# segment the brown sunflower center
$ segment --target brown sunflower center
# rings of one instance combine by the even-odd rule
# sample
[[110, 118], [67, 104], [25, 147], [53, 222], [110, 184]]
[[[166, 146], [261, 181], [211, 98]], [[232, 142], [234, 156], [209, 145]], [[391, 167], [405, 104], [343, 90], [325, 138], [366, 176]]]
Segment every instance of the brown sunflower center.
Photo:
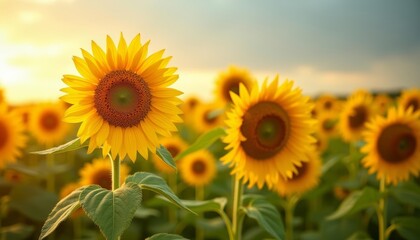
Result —
[[332, 107], [332, 102], [329, 100], [324, 103], [324, 107], [326, 110], [330, 110]]
[[170, 145], [166, 146], [167, 149], [170, 153], [172, 157], [176, 157], [180, 151], [180, 150], [177, 146], [173, 145]]
[[348, 117], [349, 123], [351, 129], [357, 129], [363, 127], [365, 123], [368, 119], [368, 114], [367, 109], [363, 106], [356, 106], [353, 110], [353, 115], [351, 115]]
[[190, 99], [187, 103], [187, 104], [190, 109], [194, 109], [198, 104], [198, 100], [194, 98], [195, 99]]
[[146, 117], [151, 108], [151, 101], [152, 97], [148, 85], [143, 78], [133, 72], [125, 70], [117, 70], [109, 73], [102, 79], [100, 81], [95, 91], [94, 100], [95, 107], [99, 115], [110, 124], [117, 127], [121, 127], [125, 128], [137, 125], [141, 121]]
[[418, 110], [419, 108], [419, 103], [417, 99], [413, 98], [409, 100], [406, 105], [406, 109], [410, 108], [411, 106], [413, 110], [413, 112], [414, 112]]
[[60, 117], [54, 112], [48, 111], [46, 111], [42, 113], [39, 119], [39, 123], [42, 129], [49, 132], [52, 131], [56, 130], [60, 123]]
[[198, 159], [194, 161], [191, 166], [191, 170], [193, 173], [197, 175], [201, 175], [201, 174], [205, 173], [206, 169], [206, 165], [202, 159]]
[[284, 147], [289, 137], [290, 131], [290, 122], [288, 116], [281, 106], [273, 102], [260, 102], [249, 108], [243, 117], [243, 122], [240, 130], [243, 136], [247, 139], [241, 143], [241, 145], [247, 155], [255, 159], [262, 160], [272, 157]]
[[208, 110], [204, 112], [203, 117], [204, 122], [208, 124], [213, 124], [217, 121], [217, 117], [219, 117], [214, 115], [212, 110]]
[[0, 121], [0, 149], [5, 146], [8, 141], [9, 135], [8, 129], [3, 122]]
[[329, 132], [330, 132], [334, 129], [335, 123], [332, 119], [325, 119], [322, 123], [322, 127], [324, 131]]
[[235, 94], [239, 95], [239, 86], [242, 81], [238, 78], [230, 78], [226, 83], [223, 89], [223, 94], [226, 100], [227, 99], [228, 101], [232, 101], [230, 94], [230, 91], [234, 92]]
[[387, 127], [380, 133], [377, 144], [377, 150], [381, 158], [390, 163], [397, 163], [402, 162], [411, 157], [414, 153], [416, 149], [417, 145], [417, 140], [411, 128], [405, 125], [398, 123], [391, 125]]
[[293, 174], [291, 179], [289, 179], [289, 181], [291, 180], [295, 180], [300, 178], [304, 176], [308, 169], [308, 163], [306, 162], [302, 162], [302, 165], [297, 167], [296, 166], [297, 172], [293, 172]]
[[96, 184], [102, 187], [103, 188], [111, 190], [112, 186], [112, 177], [110, 169], [103, 168], [101, 169], [96, 169], [94, 174], [93, 174], [91, 178], [92, 184]]

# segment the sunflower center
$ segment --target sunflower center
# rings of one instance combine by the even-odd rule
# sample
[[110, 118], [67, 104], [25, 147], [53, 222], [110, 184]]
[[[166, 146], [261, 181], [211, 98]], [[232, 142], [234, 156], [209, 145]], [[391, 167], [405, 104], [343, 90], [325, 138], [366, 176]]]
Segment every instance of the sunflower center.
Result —
[[236, 78], [231, 78], [226, 84], [224, 88], [224, 94], [223, 94], [226, 100], [232, 101], [230, 94], [231, 91], [236, 94], [239, 95], [239, 87], [241, 80]]
[[203, 116], [204, 120], [203, 118], [204, 122], [205, 122], [209, 124], [214, 124], [216, 122], [217, 118], [218, 117], [213, 115], [215, 114], [211, 114], [212, 112], [212, 110], [208, 110], [207, 112], [206, 110]]
[[240, 144], [246, 153], [246, 154], [257, 160], [263, 160], [273, 156], [282, 149], [287, 142], [290, 131], [290, 124], [289, 119], [285, 111], [277, 104], [273, 102], [260, 102], [249, 108], [243, 117], [243, 122], [240, 130], [242, 135], [247, 139]]
[[137, 125], [141, 121], [146, 117], [151, 108], [151, 93], [147, 83], [138, 75], [133, 72], [125, 70], [117, 70], [111, 72], [101, 79], [95, 91], [94, 100], [95, 107], [99, 115], [110, 124], [117, 127], [121, 127], [125, 128]]
[[56, 113], [48, 111], [45, 112], [41, 114], [39, 122], [41, 127], [41, 128], [45, 130], [46, 131], [52, 131], [56, 130], [60, 123], [60, 119], [57, 115]]
[[181, 150], [177, 147], [173, 145], [170, 145], [166, 146], [167, 149], [170, 153], [172, 157], [176, 157], [180, 151]]
[[103, 188], [111, 190], [112, 186], [112, 179], [111, 172], [109, 169], [105, 169], [105, 168], [103, 169], [97, 169], [93, 175], [91, 179], [92, 180], [92, 184], [96, 184], [102, 187]]
[[324, 131], [325, 130], [327, 132], [331, 132], [334, 128], [335, 122], [333, 120], [329, 119], [325, 119], [322, 123], [322, 127]]
[[417, 111], [419, 108], [419, 101], [418, 103], [417, 99], [413, 98], [414, 99], [410, 99], [407, 103], [406, 105], [406, 109], [407, 109], [411, 107], [413, 108], [413, 112]]
[[330, 110], [332, 107], [332, 102], [330, 101], [326, 101], [324, 104], [324, 108], [328, 110]]
[[289, 181], [298, 179], [304, 176], [308, 169], [308, 163], [306, 162], [302, 162], [302, 165], [296, 167], [297, 171], [298, 172], [293, 172], [292, 178], [287, 180], [289, 180]]
[[4, 146], [5, 146], [8, 140], [9, 134], [8, 130], [4, 123], [0, 121], [0, 149]]
[[417, 145], [417, 140], [412, 131], [412, 129], [405, 125], [398, 123], [389, 126], [384, 129], [379, 136], [377, 144], [377, 150], [382, 159], [390, 163], [397, 163], [402, 162], [411, 157], [414, 153], [416, 149]]
[[348, 118], [350, 127], [353, 129], [357, 129], [363, 127], [368, 118], [368, 113], [366, 108], [362, 106], [358, 106], [353, 109], [353, 115], [350, 115]]
[[202, 174], [206, 171], [206, 166], [202, 159], [198, 159], [192, 163], [191, 168], [192, 172], [197, 175], [201, 175]]

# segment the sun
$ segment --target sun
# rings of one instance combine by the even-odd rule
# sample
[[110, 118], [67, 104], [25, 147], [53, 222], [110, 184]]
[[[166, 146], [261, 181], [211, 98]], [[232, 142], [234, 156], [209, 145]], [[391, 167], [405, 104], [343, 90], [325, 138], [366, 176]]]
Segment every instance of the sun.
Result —
[[209, 184], [214, 178], [216, 174], [216, 164], [214, 158], [209, 151], [205, 150], [200, 150], [188, 155], [180, 161], [180, 169], [181, 177], [188, 185], [195, 186], [201, 186]]
[[171, 57], [163, 57], [164, 50], [148, 55], [149, 42], [142, 44], [140, 40], [140, 34], [136, 35], [128, 46], [122, 34], [117, 46], [111, 38], [107, 37], [106, 51], [103, 50], [92, 40], [92, 54], [82, 49], [83, 58], [77, 57], [73, 58], [76, 67], [81, 76], [64, 75], [63, 80], [69, 87], [61, 90], [67, 94], [60, 99], [72, 105], [66, 112], [65, 121], [73, 123], [81, 123], [77, 134], [83, 143], [89, 138], [89, 145], [88, 152], [90, 153], [96, 148], [102, 148], [103, 157], [110, 153], [114, 159], [118, 156], [121, 160], [127, 155], [131, 160], [135, 161], [138, 151], [144, 159], [148, 159], [149, 149], [153, 154], [159, 145], [159, 136], [169, 137], [177, 129], [174, 123], [183, 121], [178, 115], [182, 113], [178, 106], [182, 101], [177, 97], [183, 93], [175, 89], [169, 88], [178, 78], [175, 67], [167, 67]]
[[419, 119], [420, 111], [413, 112], [412, 107], [406, 110], [402, 107], [397, 108], [391, 108], [388, 112], [387, 117], [378, 116], [367, 124], [367, 129], [364, 133], [364, 139], [367, 143], [361, 150], [366, 156], [362, 161], [363, 165], [369, 169], [369, 173], [376, 173], [378, 179], [385, 179], [386, 183], [391, 183], [396, 185], [398, 182], [408, 180], [409, 175], [418, 176], [420, 169], [420, 123]]
[[24, 127], [18, 114], [14, 111], [7, 111], [6, 108], [0, 108], [0, 169], [3, 168], [6, 164], [15, 162], [17, 158], [22, 155], [22, 149], [25, 147], [27, 138], [24, 132]]
[[265, 183], [270, 187], [277, 183], [279, 177], [291, 177], [306, 155], [304, 155], [315, 141], [311, 135], [315, 130], [315, 123], [310, 114], [313, 106], [309, 102], [309, 98], [302, 95], [300, 88], [293, 88], [293, 82], [286, 80], [282, 85], [278, 86], [278, 76], [268, 86], [265, 80], [261, 89], [255, 83], [250, 93], [241, 83], [239, 95], [232, 93], [233, 107], [231, 111], [227, 113], [227, 136], [222, 140], [229, 145], [225, 148], [230, 151], [221, 158], [222, 162], [233, 167], [232, 173], [243, 179], [251, 187], [257, 184], [258, 188], [262, 188]]
[[219, 74], [216, 80], [216, 84], [215, 95], [218, 100], [224, 105], [232, 103], [232, 98], [231, 100], [230, 92], [237, 94], [239, 93], [239, 86], [241, 82], [245, 87], [249, 90], [255, 80], [254, 79], [251, 74], [247, 69], [234, 66], [230, 66], [226, 71], [219, 73]]

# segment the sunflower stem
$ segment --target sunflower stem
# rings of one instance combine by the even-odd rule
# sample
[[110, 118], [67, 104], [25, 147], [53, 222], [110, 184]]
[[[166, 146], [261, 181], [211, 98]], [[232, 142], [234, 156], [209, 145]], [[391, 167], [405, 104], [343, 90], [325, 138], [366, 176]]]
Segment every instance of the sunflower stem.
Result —
[[380, 197], [378, 207], [377, 209], [378, 221], [379, 240], [384, 240], [387, 238], [386, 233], [386, 208], [385, 195], [386, 185], [385, 180], [383, 177], [380, 181]]
[[[199, 219], [203, 217], [202, 213], [201, 215], [200, 213], [199, 215], [196, 222], [196, 239], [199, 240], [203, 240], [204, 238], [204, 233], [202, 228], [198, 226]], [[200, 201], [204, 200], [204, 190], [203, 186], [196, 186], [195, 189], [195, 197], [196, 201]]]
[[114, 191], [120, 187], [120, 162], [117, 157], [115, 160], [114, 158], [113, 160], [111, 155], [109, 155], [110, 161], [111, 159], [112, 167], [112, 191]]
[[288, 196], [286, 200], [285, 211], [285, 216], [286, 234], [286, 240], [293, 240], [293, 226], [294, 210], [299, 198], [297, 195], [293, 195], [289, 197]]
[[235, 176], [234, 185], [233, 207], [232, 220], [232, 229], [234, 237], [235, 240], [240, 240], [241, 238], [241, 233], [242, 225], [241, 227], [242, 221], [240, 220], [239, 211], [240, 206], [241, 208], [242, 202], [242, 195], [243, 191], [242, 188], [242, 184], [240, 180], [237, 176]]

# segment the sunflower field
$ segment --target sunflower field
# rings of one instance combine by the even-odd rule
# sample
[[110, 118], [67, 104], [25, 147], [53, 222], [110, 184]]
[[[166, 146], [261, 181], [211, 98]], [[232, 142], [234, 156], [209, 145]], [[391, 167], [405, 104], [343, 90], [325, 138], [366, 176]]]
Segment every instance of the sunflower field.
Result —
[[5, 96], [7, 89], [0, 89], [0, 239], [110, 239], [148, 239], [152, 240], [205, 239], [251, 240], [256, 239], [316, 240], [327, 239], [420, 239], [420, 89], [406, 89], [396, 92], [371, 92], [361, 89], [344, 96], [328, 94], [307, 97], [293, 80], [270, 76], [265, 79], [256, 79], [251, 70], [233, 65], [215, 75], [213, 101], [206, 101], [198, 95], [183, 96], [182, 91], [171, 86], [179, 79], [177, 71], [164, 51], [149, 52], [149, 42], [137, 35], [127, 42], [122, 33], [118, 40], [107, 36], [105, 47], [91, 41], [91, 49], [82, 49], [80, 55], [72, 57], [77, 75], [64, 74], [62, 80], [67, 87], [61, 89], [62, 96], [54, 102], [38, 102], [18, 105], [9, 103]]

